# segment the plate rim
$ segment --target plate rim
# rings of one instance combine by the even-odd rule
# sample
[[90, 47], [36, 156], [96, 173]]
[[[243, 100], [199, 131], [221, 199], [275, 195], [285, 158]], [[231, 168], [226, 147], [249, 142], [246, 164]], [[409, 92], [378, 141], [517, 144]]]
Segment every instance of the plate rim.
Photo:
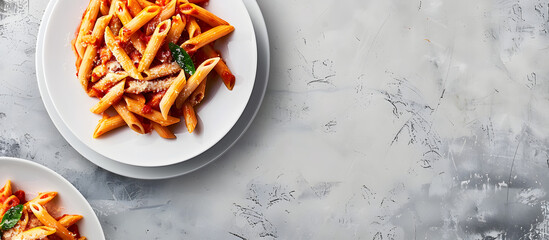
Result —
[[[171, 154], [164, 154], [163, 158], [153, 157], [155, 154], [150, 154], [138, 161], [134, 161], [137, 155], [128, 156], [121, 154], [118, 148], [109, 148], [103, 143], [92, 144], [97, 139], [91, 139], [91, 134], [83, 135], [80, 128], [76, 128], [73, 121], [69, 121], [66, 114], [60, 114], [68, 110], [60, 111], [59, 100], [57, 105], [52, 96], [52, 81], [48, 81], [47, 72], [51, 71], [46, 68], [47, 58], [46, 51], [48, 51], [47, 45], [52, 35], [48, 36], [50, 29], [55, 28], [51, 24], [52, 19], [63, 0], [56, 0], [49, 3], [53, 5], [48, 15], [44, 14], [42, 23], [40, 29], [44, 28], [42, 38], [42, 47], [40, 52], [44, 83], [53, 107], [63, 124], [79, 141], [95, 152], [114, 161], [130, 166], [143, 167], [163, 167], [172, 166], [192, 159], [202, 154], [212, 148], [228, 134], [235, 126], [243, 114], [251, 98], [257, 78], [257, 67], [258, 63], [257, 44], [257, 39], [252, 19], [245, 4], [239, 0], [235, 0], [236, 3], [241, 4], [246, 15], [243, 18], [242, 22], [246, 27], [249, 23], [250, 28], [245, 28], [250, 35], [250, 40], [255, 46], [252, 54], [253, 58], [250, 65], [255, 65], [254, 69], [250, 71], [250, 75], [253, 80], [246, 84], [246, 92], [238, 93], [244, 96], [240, 102], [234, 110], [235, 114], [229, 116], [230, 121], [224, 118], [223, 122], [229, 122], [227, 125], [222, 125], [217, 131], [211, 132], [214, 134], [211, 138], [205, 139], [204, 143], [193, 143], [200, 149], [185, 155], [175, 154], [179, 151], [177, 145], [185, 144], [186, 141], [179, 140], [165, 143], [172, 146], [163, 148], [166, 150], [170, 149]], [[136, 139], [142, 144], [161, 144], [166, 142], [163, 141], [159, 143], [159, 138], [153, 138], [150, 136], [142, 136], [145, 138], [150, 138], [150, 140], [143, 139]], [[136, 148], [129, 144], [125, 144], [124, 148], [129, 151]], [[155, 161], [147, 160], [149, 159], [155, 159]], [[90, 127], [90, 132], [93, 128], [94, 127]], [[157, 153], [163, 153], [163, 151]], [[162, 161], [157, 160], [162, 159]]]
[[[196, 159], [202, 155], [202, 154], [192, 159], [167, 167], [146, 168], [126, 165], [104, 157], [90, 149], [78, 140], [68, 129], [64, 129], [61, 121], [56, 115], [48, 101], [48, 97], [45, 84], [41, 80], [43, 74], [40, 59], [40, 51], [37, 52], [35, 60], [37, 73], [37, 80], [43, 103], [48, 114], [52, 122], [64, 139], [81, 155], [89, 161], [102, 168], [108, 171], [122, 176], [139, 179], [155, 180], [173, 178], [187, 174], [202, 168], [220, 157], [230, 149], [245, 133], [255, 118], [262, 104], [267, 89], [270, 72], [270, 46], [267, 28], [265, 22], [263, 15], [259, 6], [255, 0], [243, 0], [252, 21], [256, 37], [258, 57], [258, 61], [256, 75], [256, 82], [259, 78], [264, 85], [256, 90], [261, 90], [257, 104], [251, 109], [252, 115], [241, 121], [246, 121], [244, 128], [238, 132], [236, 137], [229, 136], [233, 139], [226, 139], [231, 142], [221, 150], [215, 152], [211, 158]], [[39, 31], [37, 43], [37, 50], [41, 49], [41, 41], [43, 41], [43, 26], [41, 25]], [[42, 18], [43, 22], [51, 12], [52, 4], [58, 0], [52, 0], [48, 5]], [[225, 136], [219, 143], [225, 141]], [[96, 154], [97, 160], [92, 156]], [[259, 73], [263, 73], [262, 77]]]
[[19, 163], [29, 165], [37, 168], [53, 176], [61, 181], [77, 193], [76, 195], [79, 199], [85, 203], [87, 210], [93, 213], [94, 218], [91, 220], [86, 217], [86, 221], [91, 221], [98, 225], [100, 232], [98, 233], [102, 238], [103, 240], [107, 239], [105, 237], [104, 231], [97, 215], [86, 198], [82, 194], [74, 185], [61, 175], [53, 170], [43, 165], [30, 160], [21, 158], [4, 156], [0, 156], [0, 163], [5, 161]]

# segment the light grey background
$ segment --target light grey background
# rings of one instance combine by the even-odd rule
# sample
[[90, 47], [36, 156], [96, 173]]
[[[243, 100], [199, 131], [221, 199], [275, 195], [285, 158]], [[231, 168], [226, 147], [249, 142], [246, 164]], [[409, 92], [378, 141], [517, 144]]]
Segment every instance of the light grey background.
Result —
[[272, 57], [270, 81], [262, 108], [248, 131], [229, 152], [212, 164], [189, 175], [163, 181], [143, 181], [117, 176], [95, 166], [81, 156], [61, 137], [46, 113], [37, 88], [34, 60], [36, 37], [43, 12], [48, 2], [41, 0], [0, 0], [0, 155], [24, 158], [43, 164], [61, 174], [77, 187], [89, 201], [101, 220], [107, 239], [486, 239], [548, 239], [549, 129], [549, 0], [412, 0], [286, 1], [258, 0], [266, 21], [270, 37]]

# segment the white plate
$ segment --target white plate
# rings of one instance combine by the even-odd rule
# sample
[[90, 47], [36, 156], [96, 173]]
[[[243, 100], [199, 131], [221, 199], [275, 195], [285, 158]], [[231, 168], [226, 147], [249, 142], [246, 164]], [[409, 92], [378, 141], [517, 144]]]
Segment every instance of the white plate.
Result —
[[[47, 91], [43, 74], [42, 61], [42, 50], [45, 27], [41, 26], [38, 36], [36, 61], [38, 86], [46, 109], [55, 126], [66, 140], [81, 154], [92, 162], [106, 170], [128, 177], [144, 179], [164, 179], [182, 175], [198, 169], [206, 165], [219, 157], [233, 145], [242, 135], [246, 130], [254, 118], [260, 106], [265, 93], [269, 75], [270, 57], [269, 44], [267, 32], [264, 20], [258, 5], [254, 0], [244, 0], [244, 1], [253, 23], [257, 40], [258, 56], [258, 61], [256, 81], [252, 95], [242, 115], [231, 131], [221, 140], [211, 148], [198, 156], [186, 161], [167, 167], [156, 167], [150, 168], [133, 166], [120, 163], [112, 160], [101, 155], [94, 151], [78, 140], [64, 124], [53, 107], [53, 104]], [[43, 17], [43, 21], [49, 18], [55, 0], [52, 0], [46, 9]]]
[[101, 115], [92, 114], [89, 110], [98, 101], [86, 95], [75, 75], [74, 56], [70, 44], [89, 0], [57, 0], [45, 25], [42, 60], [46, 85], [54, 107], [63, 122], [78, 139], [96, 152], [116, 161], [130, 165], [146, 167], [154, 167], [165, 166], [182, 162], [198, 155], [214, 145], [229, 132], [241, 115], [252, 93], [256, 71], [257, 57], [256, 40], [252, 24], [242, 0], [233, 0], [211, 1], [207, 8], [236, 27], [235, 31], [218, 43], [219, 49], [236, 78], [236, 83], [232, 91], [228, 91], [220, 80], [211, 79], [205, 101], [196, 109], [199, 123], [196, 131], [192, 134], [188, 133], [183, 123], [177, 124], [173, 130], [177, 137], [176, 141], [161, 139], [157, 134], [140, 135], [128, 129], [116, 131], [98, 139], [92, 139], [92, 133]]
[[87, 201], [77, 189], [69, 182], [60, 175], [49, 169], [41, 165], [28, 160], [5, 157], [0, 157], [0, 185], [3, 186], [7, 180], [11, 180], [12, 184], [16, 190], [21, 190], [25, 191], [27, 198], [36, 196], [39, 192], [52, 191], [58, 192], [57, 196], [54, 200], [56, 205], [61, 209], [61, 213], [66, 214], [78, 214], [83, 216], [83, 219], [78, 222], [78, 227], [81, 235], [86, 237], [90, 240], [105, 240], [103, 231], [99, 221], [93, 210]]

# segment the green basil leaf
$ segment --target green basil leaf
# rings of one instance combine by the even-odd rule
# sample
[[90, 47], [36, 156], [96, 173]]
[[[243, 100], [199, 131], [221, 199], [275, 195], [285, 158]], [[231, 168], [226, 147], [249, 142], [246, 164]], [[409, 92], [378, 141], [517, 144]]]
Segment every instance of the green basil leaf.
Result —
[[22, 215], [23, 205], [19, 204], [19, 205], [13, 207], [8, 210], [4, 215], [1, 222], [0, 221], [0, 226], [3, 231], [8, 230], [14, 227], [20, 219]]
[[184, 71], [190, 75], [193, 75], [196, 70], [193, 62], [191, 58], [187, 52], [184, 49], [177, 45], [173, 43], [169, 43], [169, 48], [171, 52], [173, 58]]

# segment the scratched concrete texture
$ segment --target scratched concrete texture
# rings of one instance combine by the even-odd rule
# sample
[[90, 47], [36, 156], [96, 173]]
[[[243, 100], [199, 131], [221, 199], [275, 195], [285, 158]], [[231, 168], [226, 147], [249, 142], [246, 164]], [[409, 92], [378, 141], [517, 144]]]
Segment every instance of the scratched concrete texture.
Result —
[[78, 188], [96, 211], [108, 239], [495, 239], [549, 239], [549, 67], [549, 0], [347, 0], [283, 1], [257, 0], [263, 12], [270, 36], [272, 59], [270, 81], [263, 105], [252, 126], [230, 151], [214, 163], [194, 173], [168, 180], [148, 181], [125, 178], [103, 170], [79, 155], [62, 137], [48, 118], [37, 87], [34, 62], [36, 37], [47, 0], [0, 0], [0, 155], [24, 158], [43, 164], [61, 174]]

